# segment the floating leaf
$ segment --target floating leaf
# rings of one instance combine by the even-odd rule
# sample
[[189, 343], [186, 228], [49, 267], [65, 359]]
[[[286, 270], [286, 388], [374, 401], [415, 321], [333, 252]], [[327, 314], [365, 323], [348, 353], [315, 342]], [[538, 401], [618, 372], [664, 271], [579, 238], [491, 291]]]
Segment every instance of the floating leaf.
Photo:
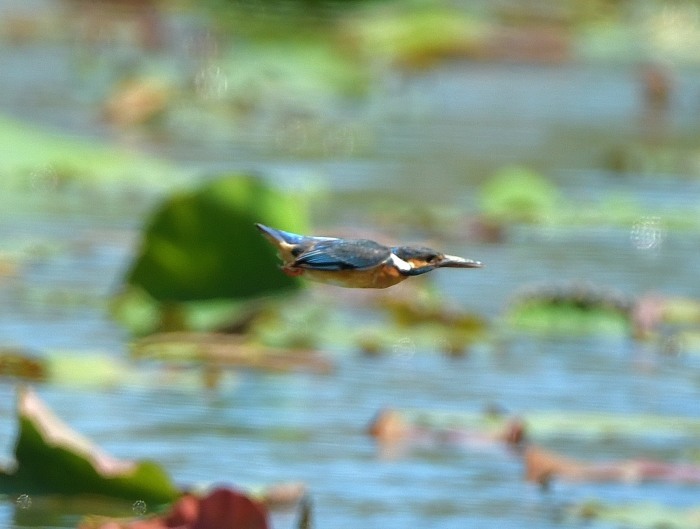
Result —
[[262, 505], [240, 492], [224, 488], [219, 488], [202, 498], [191, 495], [184, 496], [175, 504], [167, 514], [144, 519], [128, 520], [118, 520], [93, 517], [85, 519], [79, 529], [165, 529], [169, 528], [196, 529], [268, 529], [269, 525], [266, 511]]
[[485, 24], [461, 10], [455, 10], [440, 8], [422, 8], [388, 9], [383, 5], [381, 9], [368, 9], [360, 15], [345, 21], [343, 28], [347, 40], [363, 58], [414, 68], [427, 67], [447, 58], [458, 56], [471, 57], [477, 54], [486, 30]]
[[632, 527], [639, 529], [696, 529], [700, 524], [700, 508], [683, 509], [647, 503], [620, 505], [609, 505], [596, 501], [588, 501], [569, 510], [574, 516], [590, 520], [597, 520], [604, 522], [613, 523], [617, 526]]
[[618, 312], [598, 309], [583, 311], [573, 306], [567, 305], [558, 306], [534, 304], [526, 307], [521, 306], [509, 311], [506, 322], [515, 328], [531, 332], [548, 334], [560, 336], [597, 334], [624, 335], [629, 332], [629, 320]]
[[480, 193], [481, 207], [486, 216], [492, 219], [508, 222], [540, 222], [545, 220], [553, 214], [559, 200], [558, 190], [545, 177], [534, 171], [523, 167], [513, 166], [501, 169], [485, 183]]
[[132, 153], [111, 148], [92, 142], [71, 139], [22, 124], [0, 116], [0, 142], [3, 146], [3, 155], [0, 161], [0, 189], [15, 188], [36, 191], [43, 190], [52, 191], [76, 184], [82, 185], [94, 183], [143, 188], [163, 189], [184, 181], [184, 173], [165, 163]]
[[584, 283], [566, 283], [547, 283], [530, 286], [523, 289], [514, 296], [506, 313], [506, 321], [515, 328], [551, 334], [627, 334], [630, 330], [630, 316], [633, 306], [633, 301], [612, 288]]
[[63, 528], [75, 526], [75, 520], [79, 520], [87, 513], [104, 516], [115, 517], [125, 517], [132, 516], [134, 509], [134, 499], [128, 499], [91, 495], [64, 495], [60, 494], [40, 495], [21, 494], [15, 499], [14, 522], [13, 527], [42, 527]]
[[306, 211], [302, 197], [282, 192], [267, 185], [258, 178], [245, 175], [232, 175], [213, 180], [196, 189], [173, 194], [158, 207], [145, 229], [139, 253], [125, 276], [123, 290], [113, 299], [112, 313], [136, 334], [147, 334], [156, 330], [181, 330], [186, 329], [209, 330], [227, 326], [246, 313], [245, 303], [272, 294], [294, 291], [301, 285], [298, 279], [289, 277], [280, 272], [274, 250], [255, 228], [255, 222], [260, 221], [295, 231], [306, 232]]
[[490, 421], [486, 415], [482, 416], [475, 420], [464, 421], [460, 424], [452, 423], [440, 423], [440, 421], [426, 421], [425, 418], [408, 412], [389, 409], [384, 409], [377, 412], [370, 425], [368, 431], [383, 447], [405, 447], [412, 444], [448, 445], [472, 449], [492, 448], [499, 445], [519, 446], [523, 440], [523, 422], [517, 418], [505, 420]]
[[525, 420], [527, 424], [528, 435], [541, 439], [552, 437], [571, 436], [597, 438], [640, 436], [656, 438], [672, 438], [695, 437], [700, 435], [700, 419], [692, 417], [643, 414], [639, 415], [589, 412], [564, 412], [548, 411], [546, 412], [529, 412], [525, 414]]
[[525, 451], [524, 456], [527, 480], [545, 485], [552, 479], [561, 479], [571, 481], [585, 481], [637, 483], [651, 481], [658, 481], [687, 484], [700, 484], [700, 466], [686, 463], [674, 463], [648, 459], [625, 459], [606, 461], [595, 461], [591, 462], [564, 456], [531, 444]]
[[31, 389], [20, 389], [18, 399], [19, 433], [15, 449], [16, 467], [13, 472], [0, 472], [0, 491], [7, 493], [48, 494], [93, 494], [130, 499], [136, 498], [156, 504], [170, 502], [180, 494], [162, 468], [150, 461], [137, 461], [119, 460], [105, 453], [98, 447], [72, 430], [52, 413]]
[[474, 337], [481, 335], [485, 332], [487, 324], [483, 317], [478, 315], [458, 308], [446, 307], [445, 300], [438, 296], [409, 298], [394, 296], [384, 296], [379, 301], [380, 306], [388, 312], [399, 327], [413, 328], [419, 325], [431, 325], [455, 331], [460, 331], [467, 335]]
[[104, 106], [104, 115], [110, 122], [123, 126], [129, 126], [149, 122], [164, 112], [172, 100], [171, 90], [163, 81], [153, 78], [147, 79], [132, 79], [123, 83], [112, 94]]
[[309, 371], [319, 373], [329, 373], [333, 367], [331, 362], [319, 354], [312, 351], [300, 350], [290, 350], [269, 348], [245, 342], [241, 336], [216, 333], [160, 333], [143, 338], [135, 342], [132, 347], [132, 355], [137, 358], [156, 359], [167, 362], [203, 365], [216, 369], [227, 367], [258, 369], [270, 371]]
[[[526, 438], [540, 441], [553, 438], [570, 437], [602, 439], [617, 437], [637, 437], [641, 436], [662, 439], [700, 436], [700, 419], [692, 417], [652, 415], [634, 415], [597, 412], [551, 411], [528, 411], [519, 415], [525, 425]], [[401, 412], [410, 423], [436, 428], [456, 427], [478, 430], [488, 433], [503, 431], [511, 417], [504, 413], [455, 412], [424, 409], [402, 409]]]
[[687, 324], [700, 324], [700, 300], [680, 297], [668, 297], [663, 299], [663, 320], [668, 323], [680, 325]]
[[256, 178], [244, 175], [233, 175], [212, 181], [195, 190], [172, 194], [156, 211], [146, 227], [139, 254], [126, 275], [126, 284], [141, 288], [156, 300], [166, 302], [180, 302], [208, 299], [244, 299], [298, 287], [296, 280], [280, 273], [273, 250], [256, 229], [254, 223], [260, 221], [295, 231], [305, 231], [305, 212], [298, 197], [282, 193]]
[[146, 375], [140, 373], [125, 361], [106, 352], [68, 351], [51, 351], [43, 358], [46, 368], [46, 380], [51, 383], [64, 385], [74, 388], [95, 388], [118, 387], [130, 384], [139, 384], [147, 386], [154, 382], [152, 374]]
[[27, 351], [16, 348], [3, 348], [0, 348], [0, 377], [13, 377], [31, 380], [43, 380], [47, 377], [46, 366], [43, 360]]
[[[119, 358], [107, 352], [88, 352], [71, 350], [63, 351], [49, 351], [39, 357], [19, 351], [0, 351], [0, 377], [8, 377], [28, 381], [38, 381], [77, 389], [132, 388], [177, 387], [179, 391], [201, 391], [203, 387], [210, 387], [209, 370], [173, 370], [161, 364], [151, 363], [147, 365], [138, 364]], [[330, 368], [329, 362], [312, 354], [305, 358], [302, 353], [289, 355], [282, 353], [279, 359], [275, 358], [269, 361], [243, 362], [244, 367], [278, 371], [283, 370], [308, 369], [321, 371], [323, 366]], [[217, 376], [217, 387], [230, 380]], [[220, 371], [219, 364], [229, 365], [223, 362], [217, 362], [215, 367]]]

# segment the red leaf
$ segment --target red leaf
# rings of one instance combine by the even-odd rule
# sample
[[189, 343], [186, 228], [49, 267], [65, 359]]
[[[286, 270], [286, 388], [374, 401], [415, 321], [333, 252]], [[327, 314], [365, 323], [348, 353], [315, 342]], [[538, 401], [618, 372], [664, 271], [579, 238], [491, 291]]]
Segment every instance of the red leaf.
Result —
[[214, 491], [200, 501], [197, 519], [191, 529], [268, 529], [267, 517], [262, 507], [244, 495], [235, 491], [221, 488]]
[[205, 497], [200, 499], [192, 495], [185, 495], [173, 505], [169, 513], [164, 516], [157, 516], [142, 520], [121, 521], [115, 520], [106, 520], [96, 524], [82, 524], [80, 528], [87, 529], [269, 529], [266, 510], [262, 505], [252, 500], [242, 493], [226, 488], [218, 488]]

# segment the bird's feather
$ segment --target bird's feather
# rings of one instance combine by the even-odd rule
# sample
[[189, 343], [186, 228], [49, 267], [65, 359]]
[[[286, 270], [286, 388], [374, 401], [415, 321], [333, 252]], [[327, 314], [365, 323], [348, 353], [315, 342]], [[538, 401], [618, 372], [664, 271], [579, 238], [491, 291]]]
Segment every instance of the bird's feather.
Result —
[[370, 269], [378, 266], [388, 260], [391, 254], [390, 249], [373, 241], [367, 240], [352, 240], [336, 239], [322, 241], [318, 243], [311, 249], [298, 256], [292, 265], [296, 267], [330, 271]]
[[334, 238], [322, 237], [310, 237], [268, 227], [259, 223], [256, 223], [257, 228], [270, 239], [280, 244], [285, 243], [289, 245], [309, 246], [320, 240], [338, 240]]

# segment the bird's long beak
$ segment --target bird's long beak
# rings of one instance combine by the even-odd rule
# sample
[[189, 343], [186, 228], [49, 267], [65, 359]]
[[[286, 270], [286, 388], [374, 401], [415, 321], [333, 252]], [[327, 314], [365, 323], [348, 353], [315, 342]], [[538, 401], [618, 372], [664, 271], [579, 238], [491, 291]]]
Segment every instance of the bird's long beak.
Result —
[[449, 255], [444, 255], [442, 260], [437, 265], [437, 267], [462, 268], [479, 268], [484, 267], [482, 263], [478, 261], [470, 259], [466, 259], [461, 257]]

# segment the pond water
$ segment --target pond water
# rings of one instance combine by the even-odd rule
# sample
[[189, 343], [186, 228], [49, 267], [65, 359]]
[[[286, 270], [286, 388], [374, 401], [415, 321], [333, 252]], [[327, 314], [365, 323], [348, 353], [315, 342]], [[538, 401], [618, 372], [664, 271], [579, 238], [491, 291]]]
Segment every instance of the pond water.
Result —
[[[567, 516], [567, 506], [592, 498], [615, 504], [654, 502], [679, 507], [698, 507], [699, 488], [662, 484], [556, 484], [546, 492], [524, 481], [521, 459], [497, 448], [422, 447], [398, 458], [384, 457], [366, 433], [367, 424], [380, 407], [476, 412], [494, 404], [517, 414], [544, 410], [700, 417], [700, 379], [696, 350], [663, 357], [652, 347], [620, 336], [549, 338], [514, 334], [498, 343], [479, 344], [464, 358], [448, 358], [430, 349], [370, 358], [353, 349], [331, 351], [337, 368], [331, 375], [231, 373], [219, 389], [209, 392], [158, 384], [152, 387], [80, 388], [46, 384], [38, 386], [39, 394], [66, 422], [118, 457], [156, 459], [182, 484], [222, 482], [244, 486], [303, 480], [313, 499], [315, 523], [318, 528], [493, 527], [535, 528], [581, 526], [584, 522]], [[328, 191], [314, 212], [319, 226], [370, 229], [380, 206], [475, 211], [478, 185], [494, 170], [508, 163], [527, 163], [542, 170], [560, 186], [563, 196], [595, 200], [624, 191], [657, 214], [660, 208], [693, 208], [700, 215], [700, 180], [666, 175], [611, 173], [604, 164], [610, 149], [643, 138], [648, 131], [635, 68], [588, 66], [487, 65], [457, 62], [422, 73], [384, 78], [367, 99], [337, 113], [341, 140], [319, 156], [251, 134], [234, 142], [193, 143], [177, 138], [140, 138], [142, 148], [207, 175], [211, 171], [252, 168], [287, 187], [319, 185]], [[26, 196], [19, 194], [0, 224], [0, 238], [7, 247], [27, 246], [36, 252], [19, 279], [0, 282], [0, 341], [34, 351], [106, 351], [120, 357], [126, 354], [129, 336], [105, 312], [104, 300], [115, 287], [133, 251], [139, 226], [153, 201], [102, 198], [59, 205], [50, 188]], [[635, 247], [631, 226], [522, 228], [510, 230], [504, 244], [475, 243], [457, 226], [443, 239], [450, 252], [484, 260], [487, 269], [463, 272], [446, 270], [433, 275], [434, 284], [451, 303], [495, 319], [518, 288], [535, 280], [586, 280], [636, 296], [649, 291], [700, 298], [700, 232], [667, 229], [661, 245], [647, 250]], [[73, 48], [52, 43], [0, 47], [0, 111], [74, 134], [114, 140], [114, 132], [95, 121], [92, 108], [75, 95]], [[574, 443], [577, 458], [657, 457], [675, 460], [698, 459], [697, 439], [682, 439], [660, 445], [646, 439], [613, 439]], [[678, 72], [674, 100], [663, 121], [666, 143], [696, 141], [700, 132], [700, 74]], [[79, 516], [64, 506], [38, 513], [16, 508], [13, 497], [0, 502], [0, 527], [74, 527]], [[15, 384], [4, 380], [0, 384], [0, 455], [10, 458], [14, 434]], [[272, 521], [277, 529], [294, 526], [294, 512], [276, 512]], [[363, 134], [364, 149], [354, 150], [351, 134]], [[566, 452], [571, 440], [559, 439], [549, 447]], [[396, 233], [417, 239], [424, 235], [414, 227]], [[339, 305], [338, 312], [359, 320], [363, 317]]]

